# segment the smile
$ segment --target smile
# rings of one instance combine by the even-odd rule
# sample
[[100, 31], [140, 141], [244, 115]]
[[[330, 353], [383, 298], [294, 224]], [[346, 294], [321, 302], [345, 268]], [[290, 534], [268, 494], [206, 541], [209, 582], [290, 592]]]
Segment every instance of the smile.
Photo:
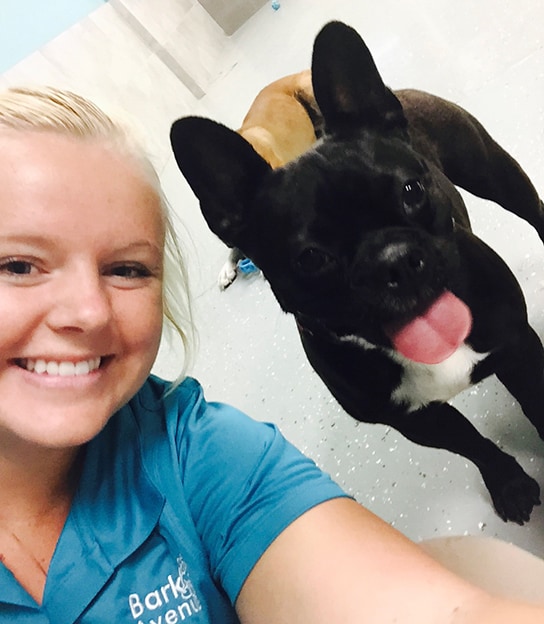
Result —
[[98, 369], [102, 359], [98, 357], [87, 360], [83, 360], [78, 362], [62, 361], [48, 361], [41, 359], [24, 359], [16, 360], [17, 365], [31, 372], [54, 376], [62, 376], [66, 377], [86, 375]]

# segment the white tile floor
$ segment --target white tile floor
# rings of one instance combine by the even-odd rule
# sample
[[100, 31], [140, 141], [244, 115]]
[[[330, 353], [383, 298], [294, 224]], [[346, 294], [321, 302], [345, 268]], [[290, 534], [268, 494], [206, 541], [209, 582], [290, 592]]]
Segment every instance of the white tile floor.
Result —
[[[194, 373], [206, 387], [208, 397], [233, 403], [259, 419], [277, 422], [283, 433], [333, 475], [356, 498], [413, 539], [449, 535], [496, 535], [544, 557], [544, 506], [536, 510], [527, 526], [506, 525], [495, 515], [477, 470], [465, 460], [446, 452], [417, 447], [389, 428], [356, 423], [339, 408], [303, 357], [293, 319], [282, 314], [265, 283], [259, 276], [237, 281], [227, 292], [219, 293], [214, 280], [227, 252], [205, 226], [195, 201], [171, 158], [162, 176], [168, 196], [186, 224], [192, 243], [188, 242], [201, 342], [200, 355]], [[327, 20], [340, 19], [355, 27], [368, 43], [386, 83], [394, 88], [413, 87], [424, 89], [458, 102], [479, 117], [489, 130], [523, 165], [537, 187], [544, 195], [544, 3], [533, 0], [382, 0], [378, 3], [365, 0], [283, 0], [277, 12], [266, 6], [232, 37], [234, 53], [225, 58], [223, 73], [194, 111], [237, 128], [256, 92], [273, 79], [309, 66], [313, 37]], [[504, 257], [518, 277], [527, 298], [530, 317], [537, 332], [544, 338], [544, 248], [534, 232], [524, 223], [495, 207], [466, 195], [475, 231]], [[544, 488], [544, 446], [509, 395], [493, 378], [457, 397], [454, 401], [479, 429], [516, 457]], [[164, 351], [155, 370], [168, 375], [173, 370], [172, 355]]]

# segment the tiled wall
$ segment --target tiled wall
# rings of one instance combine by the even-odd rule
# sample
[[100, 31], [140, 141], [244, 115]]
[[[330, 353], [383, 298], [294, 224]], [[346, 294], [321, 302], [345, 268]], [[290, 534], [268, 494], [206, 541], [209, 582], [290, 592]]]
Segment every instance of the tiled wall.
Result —
[[215, 21], [220, 25], [227, 35], [231, 35], [260, 8], [265, 5], [267, 0], [199, 0], [200, 3]]

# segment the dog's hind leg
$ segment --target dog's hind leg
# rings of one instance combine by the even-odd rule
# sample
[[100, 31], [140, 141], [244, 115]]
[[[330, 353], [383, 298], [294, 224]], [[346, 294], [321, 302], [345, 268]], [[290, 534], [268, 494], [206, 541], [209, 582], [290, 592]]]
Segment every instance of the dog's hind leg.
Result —
[[239, 261], [245, 258], [245, 255], [237, 248], [232, 248], [227, 259], [227, 260], [221, 269], [218, 276], [218, 284], [221, 290], [228, 288], [235, 280], [237, 276], [237, 266]]
[[453, 183], [475, 195], [495, 202], [530, 223], [544, 242], [544, 205], [529, 178], [517, 161], [494, 140], [480, 122], [463, 108], [439, 97], [415, 90], [404, 90], [397, 92], [408, 121], [410, 136], [415, 147], [422, 153], [427, 154]]
[[480, 197], [494, 201], [502, 207], [525, 220], [535, 228], [540, 238], [544, 242], [544, 205], [530, 179], [515, 159], [492, 139], [480, 125], [481, 146], [480, 158], [473, 171], [463, 170], [456, 166], [454, 171], [445, 171], [446, 175], [457, 185]]
[[522, 524], [529, 520], [533, 506], [540, 504], [540, 488], [536, 481], [526, 474], [513, 457], [503, 452], [492, 442], [480, 434], [469, 421], [451, 405], [444, 403], [431, 403], [426, 407], [402, 416], [391, 423], [398, 431], [412, 441], [425, 446], [445, 449], [463, 456], [472, 461], [479, 469], [490, 494], [496, 511], [503, 520]]

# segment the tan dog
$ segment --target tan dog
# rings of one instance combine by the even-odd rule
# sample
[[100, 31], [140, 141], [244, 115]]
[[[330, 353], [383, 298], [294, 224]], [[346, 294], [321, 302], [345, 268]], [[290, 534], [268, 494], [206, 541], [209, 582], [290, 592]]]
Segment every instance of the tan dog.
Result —
[[253, 102], [238, 132], [241, 136], [245, 138], [262, 157], [274, 168], [281, 166], [299, 156], [315, 142], [316, 138], [312, 118], [320, 115], [313, 94], [310, 69], [299, 73], [290, 75], [273, 82], [260, 91]]
[[[321, 116], [314, 98], [310, 70], [306, 70], [286, 76], [271, 83], [262, 89], [257, 95], [237, 132], [252, 145], [256, 152], [274, 168], [279, 167], [296, 158], [306, 151], [317, 139], [314, 125], [319, 128]], [[225, 289], [236, 279], [238, 262], [245, 257], [238, 249], [233, 248], [219, 275], [218, 282], [221, 289]]]

